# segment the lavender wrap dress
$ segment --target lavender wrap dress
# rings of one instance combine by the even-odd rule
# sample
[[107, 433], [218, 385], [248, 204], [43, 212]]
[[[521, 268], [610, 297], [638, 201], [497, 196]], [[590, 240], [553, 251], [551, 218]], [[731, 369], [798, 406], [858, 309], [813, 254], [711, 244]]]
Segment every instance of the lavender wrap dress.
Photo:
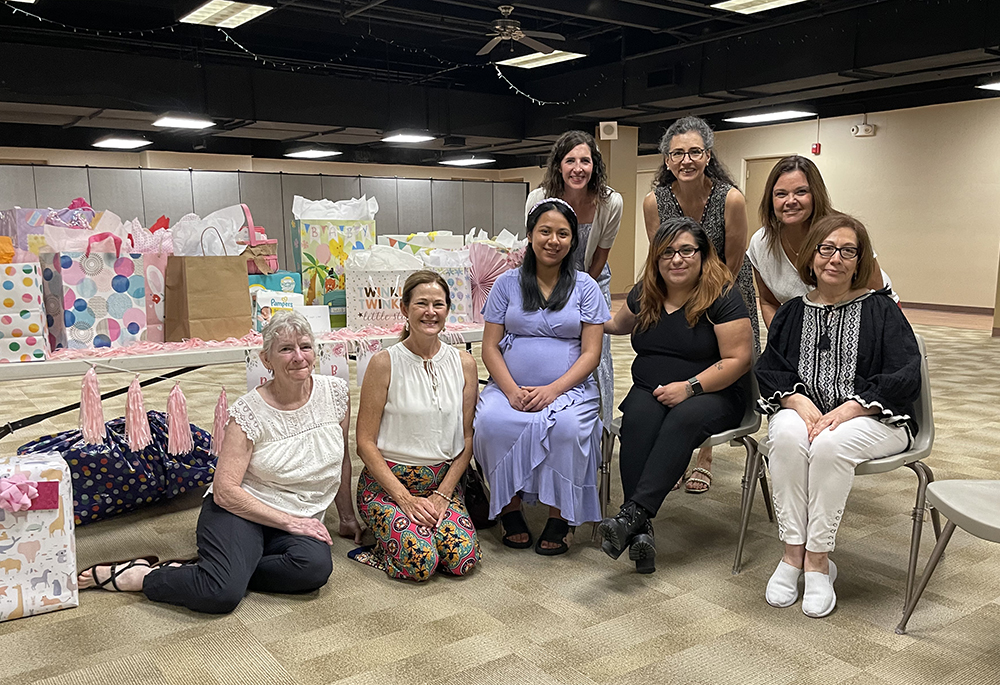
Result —
[[[601, 431], [599, 390], [593, 376], [589, 377], [554, 400], [549, 406], [538, 412], [521, 412], [513, 409], [504, 393], [492, 378], [480, 395], [474, 425], [474, 456], [485, 471], [491, 490], [490, 516], [495, 518], [517, 493], [528, 503], [538, 501], [557, 508], [571, 525], [600, 520], [597, 480]], [[609, 309], [597, 283], [586, 273], [576, 272], [576, 284], [564, 309], [524, 312], [519, 281], [519, 268], [503, 273], [493, 285], [483, 311], [485, 321], [506, 327], [499, 347], [513, 380], [520, 386], [546, 385], [561, 377], [580, 356], [582, 323], [601, 324], [610, 319]]]

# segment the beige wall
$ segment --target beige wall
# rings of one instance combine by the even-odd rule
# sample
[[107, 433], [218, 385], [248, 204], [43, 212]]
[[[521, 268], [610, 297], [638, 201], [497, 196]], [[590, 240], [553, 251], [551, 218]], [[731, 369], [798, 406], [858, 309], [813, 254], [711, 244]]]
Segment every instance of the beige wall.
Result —
[[720, 132], [716, 136], [716, 152], [738, 180], [745, 178], [745, 159], [796, 153], [811, 157], [821, 170], [836, 208], [857, 216], [870, 229], [880, 261], [904, 302], [993, 308], [996, 294], [1000, 231], [996, 208], [1000, 203], [1000, 98], [868, 114], [868, 123], [877, 125], [877, 135], [869, 138], [853, 138], [849, 128], [863, 119], [859, 116], [821, 120], [819, 128], [822, 155], [812, 157], [809, 146], [817, 140], [816, 120]]

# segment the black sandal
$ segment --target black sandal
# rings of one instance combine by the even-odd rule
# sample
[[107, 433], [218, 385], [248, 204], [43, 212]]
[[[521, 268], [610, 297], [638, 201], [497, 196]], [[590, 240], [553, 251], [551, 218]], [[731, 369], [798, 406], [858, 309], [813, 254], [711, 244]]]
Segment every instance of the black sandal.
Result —
[[[151, 567], [159, 561], [158, 556], [148, 556], [127, 560], [108, 563], [104, 562], [94, 565], [88, 569], [95, 584], [93, 587], [108, 590], [107, 585], [110, 584], [115, 592], [124, 592], [118, 586], [116, 580], [121, 574], [130, 569], [137, 566], [142, 566]], [[97, 578], [96, 569], [105, 566], [109, 566], [109, 577], [102, 581]]]
[[[500, 515], [499, 520], [502, 527], [502, 544], [508, 547], [516, 549], [525, 549], [532, 546], [533, 542], [530, 530], [520, 510], [516, 510]], [[527, 533], [528, 539], [523, 542], [516, 542], [509, 539], [513, 536]]]
[[[568, 522], [559, 518], [550, 517], [541, 533], [535, 546], [535, 552], [540, 555], [549, 556], [553, 556], [566, 553], [569, 549], [569, 545], [565, 539], [572, 529]], [[545, 548], [541, 546], [542, 541], [553, 543], [559, 543], [559, 546], [551, 548]]]

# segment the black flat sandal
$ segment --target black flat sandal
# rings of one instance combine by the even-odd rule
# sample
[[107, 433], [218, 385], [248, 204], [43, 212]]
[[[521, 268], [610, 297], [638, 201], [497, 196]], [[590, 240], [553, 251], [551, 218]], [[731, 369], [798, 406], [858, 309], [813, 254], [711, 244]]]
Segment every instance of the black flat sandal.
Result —
[[[516, 549], [525, 549], [531, 547], [533, 543], [533, 538], [522, 513], [521, 510], [516, 510], [500, 515], [499, 520], [502, 527], [502, 544], [508, 547]], [[527, 533], [528, 539], [523, 542], [516, 542], [510, 539], [513, 536]]]
[[[565, 539], [572, 529], [568, 522], [562, 519], [550, 517], [547, 522], [535, 545], [535, 552], [540, 555], [549, 556], [560, 555], [566, 553], [569, 549], [569, 545]], [[541, 546], [542, 541], [553, 543], [559, 543], [559, 546], [551, 548], [545, 548]]]

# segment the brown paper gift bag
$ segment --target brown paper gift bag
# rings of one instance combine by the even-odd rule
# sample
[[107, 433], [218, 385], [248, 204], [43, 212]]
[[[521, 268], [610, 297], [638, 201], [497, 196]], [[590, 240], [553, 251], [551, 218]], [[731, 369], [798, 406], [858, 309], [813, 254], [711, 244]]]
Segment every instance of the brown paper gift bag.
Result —
[[189, 338], [199, 338], [203, 340], [224, 340], [230, 337], [241, 338], [251, 331], [251, 309], [246, 256], [181, 256], [169, 255], [167, 263], [164, 298], [165, 302], [164, 339], [169, 343]]

